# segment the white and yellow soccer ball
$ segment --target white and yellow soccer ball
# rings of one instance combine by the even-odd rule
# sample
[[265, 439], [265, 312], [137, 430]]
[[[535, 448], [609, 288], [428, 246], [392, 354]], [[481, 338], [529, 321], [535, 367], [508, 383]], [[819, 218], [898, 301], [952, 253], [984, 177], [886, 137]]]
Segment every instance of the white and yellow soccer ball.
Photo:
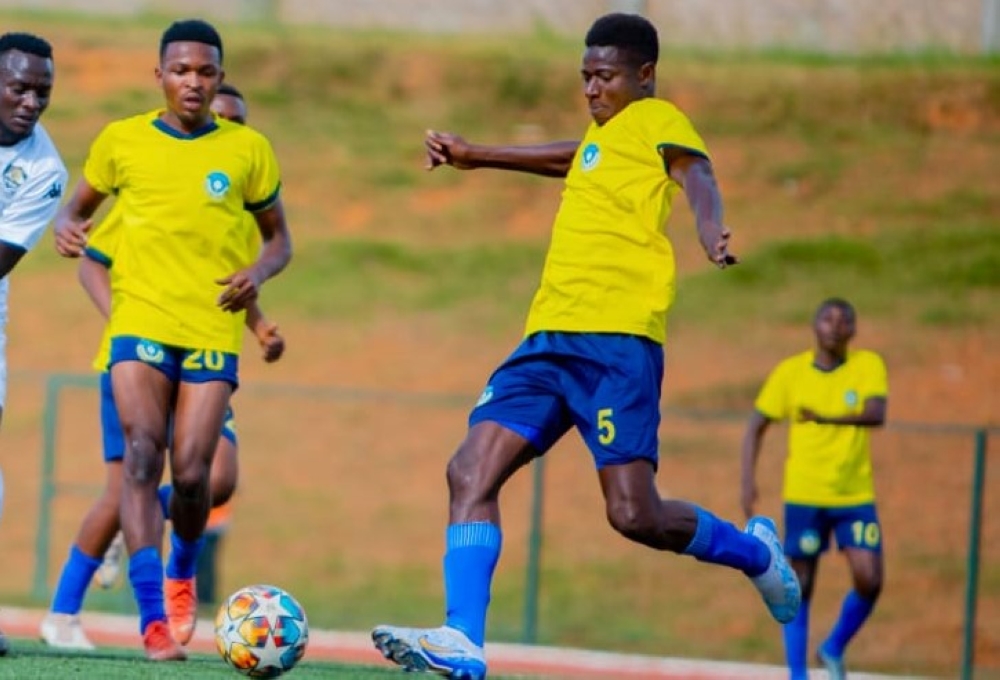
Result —
[[215, 621], [215, 637], [219, 653], [228, 664], [243, 675], [256, 678], [275, 678], [291, 670], [304, 655], [308, 641], [308, 623], [304, 608], [286, 591], [273, 585], [253, 585], [242, 588], [231, 595], [219, 608]]

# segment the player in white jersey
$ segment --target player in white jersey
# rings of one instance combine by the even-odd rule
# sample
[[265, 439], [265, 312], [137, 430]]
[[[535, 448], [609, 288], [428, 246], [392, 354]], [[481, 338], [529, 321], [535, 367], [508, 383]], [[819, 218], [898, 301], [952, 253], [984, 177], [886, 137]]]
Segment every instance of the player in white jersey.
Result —
[[[48, 106], [53, 85], [54, 69], [51, 44], [41, 38], [27, 33], [9, 32], [0, 36], [0, 424], [2, 419], [6, 395], [6, 336], [8, 275], [27, 252], [35, 246], [56, 213], [68, 178], [67, 171], [53, 142], [38, 121]], [[0, 656], [5, 655], [10, 647], [6, 638], [0, 631]]]

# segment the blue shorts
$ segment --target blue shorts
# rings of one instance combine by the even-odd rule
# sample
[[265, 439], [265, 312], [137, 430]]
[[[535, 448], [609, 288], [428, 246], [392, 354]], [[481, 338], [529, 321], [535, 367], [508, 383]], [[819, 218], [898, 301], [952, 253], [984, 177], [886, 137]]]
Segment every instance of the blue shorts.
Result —
[[157, 369], [173, 382], [203, 383], [214, 381], [224, 381], [230, 383], [234, 389], [238, 386], [238, 354], [211, 350], [184, 348], [167, 345], [135, 336], [116, 336], [111, 339], [111, 349], [110, 366], [127, 361], [140, 361]]
[[811, 559], [828, 550], [831, 532], [836, 538], [839, 549], [854, 548], [880, 553], [882, 549], [882, 536], [875, 505], [870, 503], [855, 506], [841, 507], [823, 507], [793, 504], [785, 504], [785, 532], [784, 551], [789, 558], [800, 559]]
[[493, 421], [524, 436], [541, 453], [545, 453], [574, 425], [592, 453], [597, 468], [645, 459], [657, 466], [661, 387], [664, 361], [662, 345], [641, 336], [618, 334], [539, 332], [525, 338], [510, 357], [494, 372], [469, 418], [470, 427], [480, 422]]
[[[125, 437], [115, 405], [111, 383], [110, 373], [106, 371], [100, 375], [101, 420], [102, 432], [103, 458], [105, 462], [119, 462], [123, 460], [125, 449]], [[234, 446], [238, 445], [235, 427], [233, 408], [228, 407], [225, 416], [222, 429], [220, 435], [230, 441]]]

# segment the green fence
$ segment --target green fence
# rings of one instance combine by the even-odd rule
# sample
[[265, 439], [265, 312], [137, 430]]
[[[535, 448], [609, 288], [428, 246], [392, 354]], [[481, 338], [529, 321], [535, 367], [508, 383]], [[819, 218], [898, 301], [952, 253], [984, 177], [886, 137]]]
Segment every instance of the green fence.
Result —
[[[986, 513], [987, 443], [998, 428], [893, 421], [876, 442], [876, 459], [887, 448], [889, 498], [879, 497], [884, 524], [902, 527], [931, 524], [924, 539], [907, 530], [893, 549], [900, 563], [890, 567], [886, 626], [899, 625], [921, 607], [914, 592], [893, 597], [893, 573], [921, 573], [926, 582], [942, 584], [957, 612], [959, 593], [955, 582], [961, 579], [961, 639], [943, 638], [950, 648], [927, 664], [958, 664], [961, 678], [972, 678], [977, 665], [977, 635], [982, 629], [979, 617], [984, 517]], [[255, 384], [241, 388], [236, 403], [238, 422], [252, 430], [247, 436], [241, 428], [242, 485], [260, 484], [263, 476], [276, 488], [284, 468], [274, 465], [275, 452], [295, 449], [295, 455], [322, 461], [332, 455], [347, 469], [330, 473], [334, 478], [373, 481], [396, 470], [412, 465], [434, 466], [442, 475], [448, 451], [441, 442], [457, 443], [464, 429], [464, 415], [470, 400], [467, 395], [404, 393], [325, 386]], [[551, 478], [567, 479], [567, 458], [560, 455], [557, 461], [539, 460], [513, 499], [505, 499], [504, 509], [517, 505], [511, 530], [504, 519], [509, 551], [517, 554], [523, 565], [522, 574], [498, 585], [500, 592], [520, 601], [520, 612], [501, 612], [501, 635], [528, 643], [562, 641], [565, 633], [546, 630], [546, 619], [568, 586], [560, 575], [568, 571], [584, 584], [601, 576], [586, 575], [587, 563], [611, 569], [602, 548], [590, 552], [550, 510], [597, 503], [591, 495], [580, 501], [566, 485], [551, 485]], [[53, 543], [67, 540], [64, 529], [56, 538], [56, 510], [66, 498], [91, 498], [101, 482], [98, 478], [83, 479], [77, 470], [68, 481], [59, 469], [67, 464], [66, 442], [77, 454], [80, 441], [94, 438], [66, 433], [85, 421], [96, 427], [96, 380], [92, 375], [51, 375], [45, 384], [40, 485], [32, 598], [39, 602], [48, 601], [54, 568]], [[664, 414], [664, 459], [674, 471], [668, 481], [684, 487], [686, 499], [696, 487], [711, 495], [719, 485], [701, 475], [699, 467], [734, 455], [745, 413], [667, 409]], [[421, 493], [444, 502], [443, 489], [407, 489], [394, 482], [395, 491], [381, 490], [371, 512], [401, 525], [407, 516], [424, 510], [443, 527], [442, 507], [429, 505]], [[773, 434], [762, 458], [763, 490], [776, 497], [784, 441]], [[915, 466], [929, 477], [927, 489], [895, 488], [892, 483], [899, 465]], [[288, 473], [288, 488], [320, 505], [327, 491]], [[399, 445], [382, 459], [377, 442], [397, 436], [408, 427], [424, 448]], [[1000, 605], [997, 567], [991, 560], [989, 606]], [[438, 547], [418, 550], [410, 546], [400, 550], [423, 564]], [[964, 530], [943, 518], [954, 515], [954, 503], [961, 503], [960, 516], [969, 516]], [[377, 566], [394, 561], [375, 549], [364, 559]], [[323, 573], [350, 574], [341, 562], [322, 566]], [[547, 565], [542, 552], [551, 540], [558, 563]], [[625, 562], [640, 574], [645, 567], [629, 552]], [[360, 516], [356, 507], [341, 510], [355, 522]], [[126, 590], [119, 591], [123, 608], [131, 605]], [[271, 443], [263, 433], [285, 429]], [[422, 583], [429, 575], [407, 573], [409, 578]], [[729, 485], [732, 475], [725, 472], [717, 481]], [[353, 625], [350, 619], [334, 619], [333, 624]], [[60, 525], [78, 525], [78, 515]], [[955, 561], [956, 553], [964, 552], [964, 565]], [[278, 521], [268, 513], [263, 523]], [[554, 464], [560, 466], [552, 475], [547, 470]], [[428, 458], [423, 449], [439, 451]], [[91, 465], [97, 454], [86, 453]], [[971, 472], [960, 468], [971, 461]], [[373, 532], [368, 542], [380, 542]]]

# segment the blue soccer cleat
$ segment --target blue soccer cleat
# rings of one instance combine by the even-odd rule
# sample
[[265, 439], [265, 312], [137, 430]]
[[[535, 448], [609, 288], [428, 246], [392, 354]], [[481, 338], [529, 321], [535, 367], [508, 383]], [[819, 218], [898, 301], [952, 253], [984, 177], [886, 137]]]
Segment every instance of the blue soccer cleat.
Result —
[[381, 625], [372, 630], [372, 638], [376, 647], [385, 657], [409, 672], [431, 671], [452, 680], [485, 680], [487, 669], [482, 648], [470, 641], [466, 635], [457, 629], [446, 626], [428, 629], [420, 629]]
[[785, 557], [774, 522], [769, 518], [757, 516], [750, 519], [744, 531], [760, 540], [770, 549], [771, 561], [766, 571], [751, 580], [760, 593], [771, 614], [781, 624], [790, 623], [797, 615], [801, 601], [801, 590], [797, 576]]

